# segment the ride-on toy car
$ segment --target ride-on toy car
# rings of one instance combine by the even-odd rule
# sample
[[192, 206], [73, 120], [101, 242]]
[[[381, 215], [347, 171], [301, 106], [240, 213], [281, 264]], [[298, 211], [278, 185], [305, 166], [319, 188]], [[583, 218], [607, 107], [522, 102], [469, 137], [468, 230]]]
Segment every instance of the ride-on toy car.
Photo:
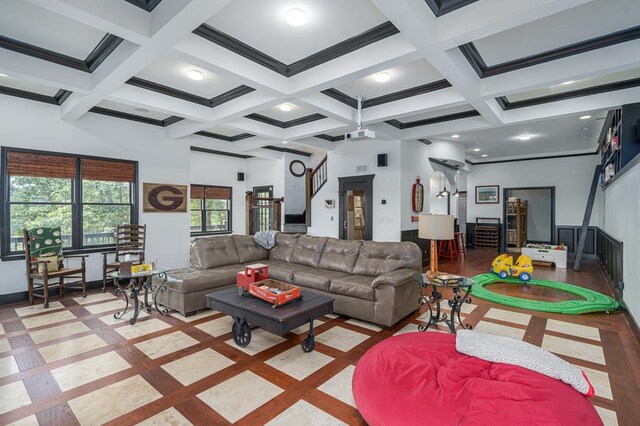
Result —
[[530, 281], [533, 270], [532, 259], [528, 256], [524, 255], [520, 255], [517, 260], [515, 266], [513, 263], [513, 257], [506, 254], [502, 254], [495, 258], [492, 263], [491, 272], [497, 274], [500, 278], [504, 279], [510, 276], [519, 278], [521, 281], [526, 282]]

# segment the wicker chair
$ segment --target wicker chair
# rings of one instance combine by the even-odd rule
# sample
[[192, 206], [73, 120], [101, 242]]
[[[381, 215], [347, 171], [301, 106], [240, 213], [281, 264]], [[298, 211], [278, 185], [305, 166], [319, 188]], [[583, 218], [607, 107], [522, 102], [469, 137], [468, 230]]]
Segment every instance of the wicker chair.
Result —
[[[103, 292], [106, 292], [107, 274], [118, 269], [122, 260], [128, 255], [131, 257], [132, 265], [144, 264], [145, 260], [146, 225], [141, 225], [125, 224], [117, 226], [115, 238], [116, 238], [115, 252], [108, 252], [102, 253], [103, 257]], [[108, 258], [110, 255], [114, 255], [114, 260], [110, 262]]]
[[[34, 304], [34, 297], [44, 298], [44, 308], [49, 307], [49, 289], [53, 289], [58, 288], [60, 297], [64, 294], [65, 287], [74, 290], [82, 290], [82, 297], [86, 297], [86, 283], [85, 260], [86, 255], [67, 255], [54, 261], [57, 263], [57, 270], [52, 269], [50, 261], [43, 260], [39, 260], [32, 255], [32, 239], [29, 234], [29, 230], [23, 229], [23, 235], [26, 263], [26, 272], [28, 280], [28, 291], [30, 304]], [[70, 268], [68, 259], [80, 260], [80, 266]], [[37, 293], [42, 290], [42, 294]]]

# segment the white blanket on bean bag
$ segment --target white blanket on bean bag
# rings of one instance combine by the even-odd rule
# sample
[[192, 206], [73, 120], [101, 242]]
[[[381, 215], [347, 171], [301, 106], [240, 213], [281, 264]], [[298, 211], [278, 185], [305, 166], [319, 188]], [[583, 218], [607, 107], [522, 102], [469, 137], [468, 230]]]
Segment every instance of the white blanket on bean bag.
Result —
[[510, 364], [522, 367], [562, 381], [570, 385], [581, 393], [590, 397], [594, 395], [594, 390], [583, 372], [574, 366], [555, 355], [539, 347], [516, 339], [488, 334], [470, 330], [458, 330], [456, 340], [456, 350], [461, 353], [491, 362]]

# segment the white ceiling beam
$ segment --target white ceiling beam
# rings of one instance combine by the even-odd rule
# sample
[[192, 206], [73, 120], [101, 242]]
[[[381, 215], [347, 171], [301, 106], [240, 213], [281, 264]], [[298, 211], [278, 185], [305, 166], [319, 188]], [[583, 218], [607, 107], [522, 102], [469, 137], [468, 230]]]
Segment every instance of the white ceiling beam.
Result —
[[58, 89], [70, 90], [76, 92], [86, 93], [92, 89], [92, 83], [90, 74], [74, 69], [25, 55], [5, 49], [0, 49], [0, 71], [12, 78], [30, 81]]
[[284, 134], [284, 129], [246, 118], [243, 118], [238, 120], [224, 123], [222, 127], [235, 130], [239, 133], [249, 133], [263, 138], [270, 139], [279, 142], [287, 140]]
[[[84, 96], [72, 95], [63, 105], [61, 113], [63, 120], [72, 121], [77, 119], [102, 100], [109, 93], [115, 90], [168, 50], [176, 43], [191, 34], [192, 30], [227, 4], [231, 0], [192, 0], [178, 11], [140, 47], [135, 49], [125, 40], [92, 74], [94, 84], [92, 92]], [[121, 61], [115, 64], [119, 56]]]
[[480, 165], [484, 162], [488, 162], [492, 161], [501, 160], [532, 159], [538, 158], [542, 156], [547, 156], [547, 155], [552, 157], [557, 156], [569, 155], [584, 154], [594, 154], [594, 147], [590, 147], [588, 148], [556, 152], [548, 153], [528, 154], [524, 155], [506, 156], [502, 156], [487, 158], [480, 158], [475, 154], [467, 153], [466, 156], [470, 161], [474, 162], [474, 165]]
[[[547, 0], [525, 1], [501, 0], [484, 0], [480, 2], [476, 2], [438, 18], [435, 23], [438, 43], [443, 50], [453, 48], [463, 44], [496, 34], [563, 11], [594, 0]], [[408, 0], [417, 3], [424, 3], [424, 0]]]
[[238, 141], [231, 142], [231, 152], [239, 153], [243, 153], [243, 154], [247, 151], [258, 149], [268, 145], [276, 145], [276, 141], [275, 143], [274, 140], [257, 137], [252, 137], [254, 138], [250, 138]]
[[379, 122], [381, 123], [376, 123], [370, 124], [365, 127], [376, 132], [376, 136], [384, 139], [393, 140], [398, 140], [402, 139], [402, 130], [383, 122]]
[[523, 123], [527, 122], [591, 112], [617, 108], [624, 104], [633, 103], [637, 103], [640, 98], [640, 87], [636, 87], [630, 89], [615, 91], [594, 95], [543, 104], [531, 107], [508, 110], [504, 112], [504, 118], [505, 124]]
[[492, 127], [484, 118], [480, 116], [479, 116], [439, 123], [402, 130], [402, 140], [406, 140], [448, 135], [448, 136], [452, 133], [476, 130]]
[[405, 39], [401, 34], [397, 34], [327, 62], [289, 78], [289, 89], [287, 93], [292, 96], [299, 96], [337, 86], [347, 82], [373, 74], [420, 58], [420, 54], [416, 50], [412, 43]]
[[323, 133], [349, 129], [352, 125], [347, 125], [343, 122], [330, 119], [323, 119], [320, 120], [296, 126], [285, 130], [284, 135], [284, 140], [292, 140], [310, 137]]
[[27, 0], [27, 1], [50, 11], [95, 28], [138, 44], [143, 44], [149, 39], [150, 29], [150, 14], [143, 10], [124, 1], [84, 0]]
[[236, 81], [240, 84], [244, 84], [250, 87], [270, 93], [274, 96], [285, 96], [289, 89], [287, 78], [231, 51], [194, 34], [190, 34], [184, 39], [178, 42], [173, 50], [175, 56], [189, 63], [226, 78]]
[[541, 64], [483, 79], [481, 83], [481, 95], [486, 98], [490, 97], [505, 96], [511, 94], [553, 86], [569, 80], [577, 80], [605, 75], [611, 73], [637, 68], [640, 63], [640, 40], [635, 40]]
[[356, 111], [349, 106], [321, 93], [311, 93], [303, 97], [293, 100], [296, 104], [327, 116], [335, 120], [344, 122], [348, 124], [355, 123], [356, 117]]
[[[284, 158], [284, 153], [282, 152], [272, 150], [262, 149], [257, 149], [253, 150], [250, 150], [242, 153], [245, 154], [264, 159], [275, 160], [280, 160]], [[251, 159], [248, 160], [251, 161]]]
[[293, 140], [289, 142], [289, 145], [295, 145], [303, 147], [309, 147], [323, 150], [330, 151], [335, 149], [335, 143], [321, 139], [313, 137], [307, 138]]
[[362, 120], [366, 123], [373, 123], [388, 120], [394, 118], [400, 118], [457, 106], [465, 105], [469, 102], [454, 88], [450, 87], [438, 91], [410, 97], [396, 101], [387, 103], [364, 109], [362, 113]]

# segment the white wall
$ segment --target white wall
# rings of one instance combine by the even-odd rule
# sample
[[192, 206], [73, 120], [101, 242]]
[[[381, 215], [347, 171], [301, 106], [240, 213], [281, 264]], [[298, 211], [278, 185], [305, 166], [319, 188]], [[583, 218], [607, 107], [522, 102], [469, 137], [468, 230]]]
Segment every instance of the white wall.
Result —
[[[60, 119], [59, 107], [17, 98], [3, 96], [0, 100], [0, 143], [4, 146], [99, 156], [138, 161], [139, 182], [190, 184], [189, 162], [190, 154], [188, 140], [173, 140], [165, 138], [163, 128], [89, 113], [76, 122], [68, 123]], [[143, 213], [140, 208], [140, 223], [147, 224], [148, 239], [147, 254], [149, 259], [158, 258], [160, 265], [173, 268], [187, 266], [189, 256], [189, 213]], [[24, 260], [0, 261], [0, 294], [26, 291], [26, 284]], [[102, 271], [101, 256], [92, 253], [87, 260], [87, 280], [101, 279]]]
[[302, 214], [306, 208], [306, 184], [305, 175], [298, 177], [289, 172], [289, 166], [292, 161], [297, 160], [302, 161], [306, 168], [312, 168], [311, 158], [303, 157], [293, 154], [285, 153], [284, 158], [284, 181], [285, 211], [286, 214]]
[[[339, 237], [339, 220], [340, 198], [338, 192], [338, 177], [357, 176], [356, 167], [360, 165], [367, 165], [368, 171], [358, 174], [365, 175], [374, 174], [373, 185], [373, 241], [399, 241], [401, 226], [401, 157], [400, 140], [390, 141], [378, 139], [369, 141], [353, 142], [337, 142], [334, 150], [328, 152], [327, 165], [328, 181], [312, 201], [312, 225], [308, 230], [309, 235]], [[388, 153], [388, 167], [377, 167], [377, 154]], [[337, 208], [331, 209], [325, 208], [325, 199], [335, 199]], [[382, 199], [386, 200], [386, 205], [381, 204]]]
[[[401, 182], [400, 186], [401, 198], [401, 230], [407, 230], [418, 229], [418, 222], [412, 222], [410, 217], [428, 213], [432, 207], [430, 199], [432, 192], [430, 189], [430, 178], [433, 173], [433, 170], [429, 161], [429, 148], [426, 144], [416, 141], [403, 141], [401, 147]], [[417, 176], [420, 176], [422, 184], [424, 188], [424, 202], [422, 213], [417, 213], [412, 210], [412, 188]]]
[[623, 296], [628, 308], [635, 319], [636, 323], [640, 323], [640, 270], [637, 265], [640, 255], [640, 164], [636, 166], [610, 184], [605, 191], [601, 191], [601, 207], [602, 215], [598, 223], [599, 227], [612, 236], [623, 241], [623, 278], [625, 285]]
[[[503, 188], [555, 186], [556, 212], [555, 225], [581, 225], [596, 164], [600, 161], [597, 155], [552, 159], [513, 162], [483, 165], [474, 165], [471, 172], [467, 178], [468, 202], [468, 222], [475, 222], [475, 217], [490, 217], [503, 218]], [[475, 204], [475, 187], [480, 185], [500, 185], [500, 204]], [[594, 226], [598, 223], [600, 215], [599, 203], [595, 203], [590, 223]]]
[[245, 204], [246, 178], [244, 182], [237, 182], [237, 172], [246, 172], [247, 164], [247, 160], [243, 159], [209, 154], [193, 151], [191, 151], [189, 168], [190, 174], [190, 183], [198, 184], [224, 186], [228, 186], [232, 187], [232, 229], [233, 233], [244, 234], [246, 225], [245, 222], [246, 213]]

